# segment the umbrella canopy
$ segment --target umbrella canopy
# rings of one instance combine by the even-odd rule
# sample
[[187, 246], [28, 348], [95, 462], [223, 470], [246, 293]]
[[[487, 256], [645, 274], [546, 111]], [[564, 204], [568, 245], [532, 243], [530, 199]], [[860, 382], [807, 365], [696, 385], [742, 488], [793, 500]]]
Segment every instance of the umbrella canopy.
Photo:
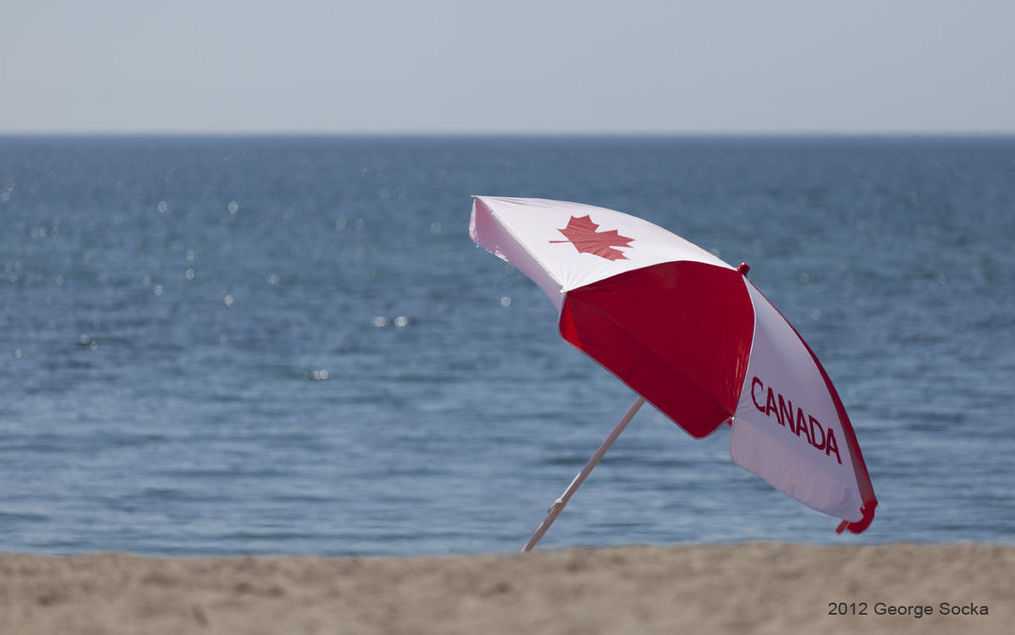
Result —
[[696, 439], [707, 436], [725, 422], [732, 426], [730, 453], [735, 462], [786, 494], [815, 509], [843, 520], [838, 529], [861, 533], [871, 522], [877, 502], [857, 440], [837, 392], [814, 353], [790, 324], [746, 277], [748, 266], [733, 267], [703, 249], [652, 223], [612, 210], [564, 201], [474, 196], [469, 235], [478, 244], [517, 267], [543, 289], [559, 310], [559, 331], [565, 339], [604, 366]]

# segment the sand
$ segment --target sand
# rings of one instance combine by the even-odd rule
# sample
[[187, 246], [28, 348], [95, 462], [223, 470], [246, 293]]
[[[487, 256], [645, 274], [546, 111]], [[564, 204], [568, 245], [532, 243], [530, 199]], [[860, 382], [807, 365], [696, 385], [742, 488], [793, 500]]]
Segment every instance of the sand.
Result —
[[[1015, 619], [1015, 546], [986, 544], [843, 546], [750, 543], [746, 544], [654, 547], [641, 546], [539, 551], [533, 553], [394, 558], [239, 557], [158, 558], [112, 553], [66, 557], [0, 553], [0, 634], [197, 633], [290, 634], [308, 633], [473, 634], [512, 633], [582, 634], [771, 633], [1010, 633]], [[930, 615], [880, 615], [883, 608], [930, 605]], [[941, 615], [942, 603], [962, 611], [988, 614]], [[847, 615], [830, 615], [831, 603], [841, 603]]]

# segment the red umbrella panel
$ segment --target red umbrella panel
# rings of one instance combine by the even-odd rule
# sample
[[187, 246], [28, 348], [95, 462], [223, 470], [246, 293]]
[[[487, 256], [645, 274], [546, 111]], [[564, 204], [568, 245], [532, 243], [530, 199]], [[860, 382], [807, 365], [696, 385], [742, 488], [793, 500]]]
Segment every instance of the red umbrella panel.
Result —
[[[696, 439], [708, 435], [725, 422], [732, 426], [730, 453], [734, 461], [784, 493], [817, 510], [843, 520], [838, 529], [861, 533], [871, 522], [877, 502], [858, 443], [844, 407], [820, 362], [798, 333], [747, 278], [747, 266], [734, 267], [684, 239], [647, 221], [612, 210], [564, 201], [474, 196], [469, 234], [476, 243], [517, 267], [541, 287], [559, 309], [559, 329], [562, 337], [600, 363]], [[623, 428], [614, 433], [556, 504], [556, 514]]]

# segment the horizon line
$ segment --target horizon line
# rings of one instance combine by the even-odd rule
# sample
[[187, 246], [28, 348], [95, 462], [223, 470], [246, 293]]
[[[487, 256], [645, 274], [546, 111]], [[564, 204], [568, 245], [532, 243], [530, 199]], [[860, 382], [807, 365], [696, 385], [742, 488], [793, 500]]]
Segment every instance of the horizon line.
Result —
[[269, 130], [156, 130], [0, 130], [0, 138], [40, 138], [44, 137], [89, 138], [108, 137], [191, 138], [205, 137], [214, 138], [348, 138], [352, 137], [371, 138], [511, 138], [645, 138], [649, 137], [664, 138], [979, 138], [1015, 136], [1015, 130], [791, 130], [658, 130], [574, 130], [560, 131], [538, 130], [411, 130]]

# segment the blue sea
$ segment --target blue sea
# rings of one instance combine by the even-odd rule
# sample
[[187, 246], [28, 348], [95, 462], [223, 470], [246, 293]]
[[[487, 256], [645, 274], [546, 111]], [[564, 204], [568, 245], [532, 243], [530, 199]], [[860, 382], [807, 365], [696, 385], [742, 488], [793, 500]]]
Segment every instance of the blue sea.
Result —
[[808, 340], [834, 380], [854, 424], [880, 503], [875, 521], [863, 536], [835, 535], [836, 520], [802, 506], [731, 463], [726, 429], [696, 441], [649, 406], [642, 410], [547, 534], [541, 547], [769, 540], [834, 544], [959, 541], [1011, 542], [1015, 533], [1015, 436], [1011, 416], [1015, 385], [1015, 137], [390, 137], [4, 137], [0, 147], [0, 551], [66, 554], [109, 550], [168, 555], [241, 554], [401, 555], [513, 551], [523, 544], [549, 507], [635, 398], [627, 387], [558, 337], [552, 303], [523, 274], [472, 244], [466, 232], [473, 194], [555, 198], [609, 207], [650, 219], [736, 264], [748, 261], [752, 279]]

